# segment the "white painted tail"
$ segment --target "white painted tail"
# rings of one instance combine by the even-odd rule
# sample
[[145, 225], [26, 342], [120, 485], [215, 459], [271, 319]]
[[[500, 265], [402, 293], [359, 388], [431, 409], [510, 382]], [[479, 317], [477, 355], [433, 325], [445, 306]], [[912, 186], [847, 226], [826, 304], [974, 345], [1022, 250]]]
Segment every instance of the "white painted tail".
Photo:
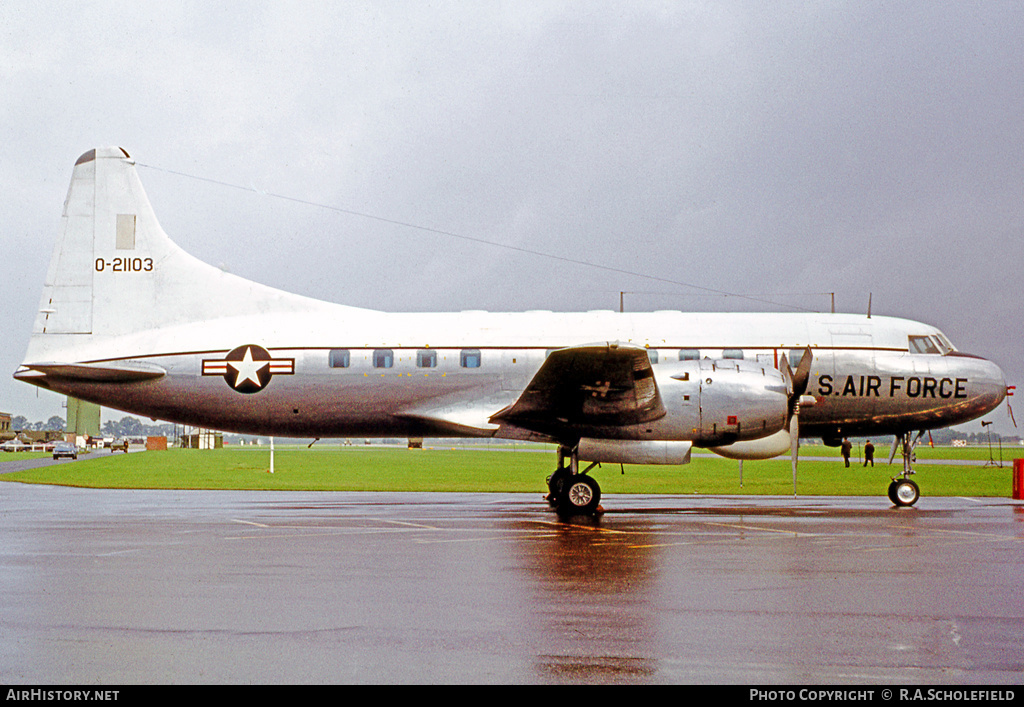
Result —
[[125, 150], [116, 147], [92, 149], [77, 160], [64, 207], [61, 233], [52, 256], [26, 361], [52, 360], [50, 356], [73, 342], [82, 343], [84, 337], [105, 339], [231, 316], [273, 312], [314, 311], [325, 303], [270, 288], [230, 274], [197, 260], [173, 243], [160, 227], [136, 172], [135, 165]]

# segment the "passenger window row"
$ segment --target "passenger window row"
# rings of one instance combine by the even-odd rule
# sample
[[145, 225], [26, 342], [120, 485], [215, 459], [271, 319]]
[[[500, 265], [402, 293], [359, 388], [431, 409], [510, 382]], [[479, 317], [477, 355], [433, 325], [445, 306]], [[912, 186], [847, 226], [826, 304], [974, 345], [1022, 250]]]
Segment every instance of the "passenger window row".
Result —
[[[699, 349], [680, 349], [678, 352], [678, 361], [684, 361], [699, 360], [701, 357]], [[742, 349], [724, 349], [720, 358], [740, 360], [744, 359], [744, 353]], [[648, 355], [652, 364], [657, 364], [659, 361], [659, 351], [655, 349], [648, 349]]]
[[[372, 367], [380, 369], [389, 369], [395, 366], [395, 352], [391, 349], [374, 349], [371, 355]], [[350, 349], [332, 349], [329, 353], [328, 359], [330, 368], [349, 368], [353, 364]], [[459, 354], [460, 368], [480, 368], [482, 360], [480, 349], [462, 349]], [[416, 367], [425, 369], [436, 368], [438, 364], [437, 350], [421, 350], [416, 352]]]
[[[373, 349], [371, 355], [372, 368], [389, 369], [395, 366], [395, 355], [393, 349]], [[438, 364], [438, 350], [428, 349], [417, 350], [415, 359], [417, 368], [424, 369], [436, 368]], [[481, 368], [482, 356], [480, 349], [462, 349], [459, 353], [459, 365], [463, 368]], [[350, 349], [332, 349], [329, 353], [329, 367], [334, 368], [349, 368], [352, 364]], [[701, 359], [701, 351], [697, 349], [679, 349], [677, 355], [679, 361], [692, 361]], [[720, 359], [741, 360], [745, 359], [744, 350], [736, 348], [722, 349]], [[800, 348], [789, 351], [792, 365], [796, 365], [803, 353]], [[649, 358], [652, 364], [659, 364], [659, 349], [647, 349]], [[548, 349], [548, 354], [557, 349]]]

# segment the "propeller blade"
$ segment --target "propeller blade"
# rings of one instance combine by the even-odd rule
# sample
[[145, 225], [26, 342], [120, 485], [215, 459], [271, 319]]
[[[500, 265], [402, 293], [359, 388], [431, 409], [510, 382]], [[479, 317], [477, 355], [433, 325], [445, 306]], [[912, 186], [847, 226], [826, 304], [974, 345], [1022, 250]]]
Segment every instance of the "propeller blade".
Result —
[[798, 398], [805, 393], [808, 385], [813, 357], [810, 347], [805, 348], [798, 365], [796, 372], [792, 374], [793, 386], [793, 396]]
[[786, 387], [787, 398], [792, 406], [794, 389], [793, 372], [785, 354], [783, 354], [779, 363], [779, 370], [783, 377]]
[[794, 496], [797, 496], [797, 474], [799, 447], [799, 408], [791, 415], [789, 427], [793, 481]]
[[789, 407], [789, 415], [788, 424], [790, 436], [791, 461], [792, 467], [794, 496], [797, 496], [797, 474], [799, 451], [799, 417], [800, 399], [806, 390], [808, 384], [812, 359], [811, 349], [807, 346], [802, 355], [795, 374], [785, 354], [781, 357], [779, 368], [785, 382]]

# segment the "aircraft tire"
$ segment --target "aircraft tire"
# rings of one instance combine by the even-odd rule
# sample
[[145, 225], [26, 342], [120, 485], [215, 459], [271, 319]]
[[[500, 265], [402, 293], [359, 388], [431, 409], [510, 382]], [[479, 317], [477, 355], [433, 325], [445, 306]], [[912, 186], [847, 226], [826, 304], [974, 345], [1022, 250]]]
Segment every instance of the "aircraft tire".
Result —
[[919, 488], [916, 483], [908, 479], [896, 481], [890, 486], [890, 497], [895, 505], [899, 507], [909, 507], [914, 505], [919, 498], [920, 494]]
[[563, 494], [562, 493], [564, 483], [568, 480], [570, 473], [567, 468], [563, 467], [556, 470], [554, 473], [547, 477], [547, 482], [549, 493], [546, 498], [552, 507], [557, 507]]
[[898, 505], [897, 499], [895, 495], [895, 490], [897, 483], [896, 481], [892, 481], [889, 485], [887, 493], [889, 499], [893, 505]]
[[600, 487], [596, 480], [586, 475], [577, 475], [565, 481], [558, 506], [559, 513], [565, 515], [594, 515], [600, 503], [601, 492]]

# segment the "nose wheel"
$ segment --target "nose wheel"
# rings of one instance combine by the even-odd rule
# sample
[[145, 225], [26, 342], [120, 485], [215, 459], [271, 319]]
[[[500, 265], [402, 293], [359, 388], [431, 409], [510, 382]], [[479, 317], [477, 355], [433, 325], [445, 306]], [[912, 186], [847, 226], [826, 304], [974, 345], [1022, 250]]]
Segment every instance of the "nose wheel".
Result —
[[888, 489], [888, 496], [894, 505], [900, 507], [909, 507], [914, 505], [920, 496], [919, 486], [911, 480], [906, 478], [893, 480]]

